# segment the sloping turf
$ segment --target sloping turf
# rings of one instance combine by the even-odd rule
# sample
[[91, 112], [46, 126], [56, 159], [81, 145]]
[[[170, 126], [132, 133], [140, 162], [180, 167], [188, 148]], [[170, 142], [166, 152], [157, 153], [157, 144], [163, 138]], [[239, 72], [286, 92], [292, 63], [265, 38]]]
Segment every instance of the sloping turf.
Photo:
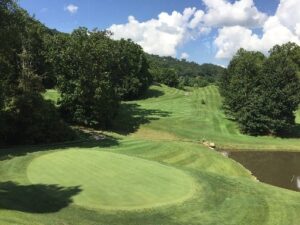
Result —
[[[153, 98], [137, 102], [140, 108], [147, 109], [149, 113], [148, 117], [154, 119], [159, 116], [160, 120], [152, 120], [150, 124], [146, 124], [142, 130], [151, 129], [157, 133], [157, 131], [168, 133], [177, 139], [186, 139], [190, 141], [201, 141], [205, 139], [216, 143], [219, 148], [243, 150], [269, 150], [292, 151], [300, 151], [300, 128], [295, 131], [295, 138], [256, 137], [247, 136], [240, 133], [235, 123], [227, 119], [221, 109], [221, 99], [217, 86], [211, 86], [199, 89], [192, 89], [189, 91], [185, 91], [163, 87], [154, 86], [154, 90], [161, 91], [165, 94], [158, 98]], [[300, 125], [300, 109], [296, 113], [296, 120]], [[126, 127], [127, 121], [120, 119]], [[205, 104], [200, 103], [204, 100]], [[130, 104], [136, 104], [136, 101]]]
[[74, 198], [74, 203], [81, 206], [93, 209], [128, 210], [149, 208], [181, 202], [191, 197], [194, 191], [196, 185], [191, 177], [177, 169], [154, 162], [124, 155], [100, 151], [80, 150], [67, 150], [43, 155], [34, 159], [27, 168], [27, 176], [32, 183], [53, 184], [59, 184], [66, 187], [75, 186], [80, 186], [83, 191]]
[[[300, 194], [257, 182], [242, 166], [214, 151], [207, 149], [198, 143], [203, 138], [216, 142], [217, 146], [251, 149], [284, 149], [300, 150], [300, 139], [276, 139], [271, 137], [255, 138], [240, 134], [232, 121], [227, 121], [220, 109], [221, 101], [216, 87], [209, 87], [197, 90], [185, 91], [155, 86], [150, 93], [160, 96], [137, 101], [124, 103], [114, 131], [122, 135], [109, 133], [118, 140], [107, 142], [104, 147], [103, 142], [92, 142], [63, 147], [51, 147], [30, 153], [0, 160], [0, 224], [8, 225], [172, 225], [300, 225]], [[154, 197], [148, 199], [149, 207], [143, 210], [135, 210], [137, 206], [142, 209], [144, 201], [137, 200], [135, 191]], [[111, 176], [113, 171], [120, 176], [129, 176], [133, 179], [118, 180]], [[192, 178], [194, 188], [191, 197], [188, 193], [191, 189], [189, 183]], [[104, 195], [108, 190], [120, 200], [115, 201], [114, 197]], [[116, 209], [128, 206], [130, 210], [112, 210], [112, 205]], [[100, 203], [99, 198], [108, 198], [106, 204]], [[157, 189], [157, 182], [162, 188], [162, 193]], [[149, 208], [154, 201], [160, 204]], [[128, 188], [123, 189], [121, 198], [120, 191], [126, 184]], [[94, 210], [88, 207], [89, 204], [96, 206]], [[207, 104], [200, 104], [203, 98]], [[135, 186], [129, 182], [136, 180]], [[99, 179], [106, 181], [103, 185]], [[170, 193], [166, 191], [165, 187], [170, 189]], [[151, 180], [147, 180], [151, 176], [155, 176]], [[57, 163], [59, 157], [62, 163]], [[187, 198], [182, 203], [181, 198]]]

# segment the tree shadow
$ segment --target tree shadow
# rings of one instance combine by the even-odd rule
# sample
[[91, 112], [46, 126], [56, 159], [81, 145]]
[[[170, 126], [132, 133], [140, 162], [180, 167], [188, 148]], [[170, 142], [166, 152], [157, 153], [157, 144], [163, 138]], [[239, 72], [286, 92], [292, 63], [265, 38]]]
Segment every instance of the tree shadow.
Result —
[[295, 125], [288, 130], [282, 132], [277, 135], [278, 137], [283, 138], [287, 138], [285, 139], [292, 138], [300, 138], [300, 124], [297, 124]]
[[79, 186], [73, 187], [63, 187], [55, 185], [44, 185], [40, 184], [32, 185], [22, 185], [12, 182], [2, 182], [0, 185], [0, 209], [12, 210], [24, 212], [35, 213], [50, 213], [57, 212], [64, 208], [68, 206], [73, 202], [72, 197], [76, 195], [82, 191]]
[[123, 103], [120, 108], [119, 114], [112, 124], [112, 131], [123, 135], [127, 135], [136, 131], [137, 131], [140, 126], [144, 124], [147, 124], [154, 120], [158, 120], [162, 118], [163, 117], [167, 117], [171, 115], [171, 113], [166, 111], [159, 110], [145, 109], [141, 108], [141, 106], [135, 103]]
[[163, 96], [165, 93], [162, 91], [154, 89], [148, 89], [145, 93], [138, 98], [138, 100], [144, 100], [150, 98], [157, 98]]
[[97, 133], [97, 136], [92, 133], [90, 133], [88, 137], [85, 139], [81, 139], [77, 141], [69, 142], [57, 143], [49, 145], [45, 145], [23, 146], [19, 146], [4, 148], [0, 149], [0, 161], [7, 160], [11, 159], [18, 156], [24, 156], [30, 153], [37, 152], [45, 151], [58, 150], [58, 149], [62, 150], [72, 148], [86, 149], [98, 147], [103, 148], [108, 147], [115, 146], [119, 145], [119, 140], [116, 138], [108, 135], [104, 135], [98, 140], [94, 139], [99, 137], [99, 133]]

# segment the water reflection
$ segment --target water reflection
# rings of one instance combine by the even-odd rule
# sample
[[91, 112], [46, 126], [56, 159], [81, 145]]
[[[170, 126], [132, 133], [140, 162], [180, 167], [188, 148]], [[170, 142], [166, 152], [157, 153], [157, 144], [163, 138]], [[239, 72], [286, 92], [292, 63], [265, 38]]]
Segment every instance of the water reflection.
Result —
[[289, 189], [291, 190], [300, 191], [300, 153], [286, 152], [228, 152], [228, 156], [233, 159], [240, 163], [245, 167], [250, 170], [253, 174], [259, 181], [263, 182], [280, 187]]

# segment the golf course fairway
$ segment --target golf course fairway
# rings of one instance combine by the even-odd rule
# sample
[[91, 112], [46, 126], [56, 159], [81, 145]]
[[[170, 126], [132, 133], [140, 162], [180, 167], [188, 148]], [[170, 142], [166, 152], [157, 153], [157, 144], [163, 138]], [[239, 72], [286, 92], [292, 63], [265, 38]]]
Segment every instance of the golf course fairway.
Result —
[[155, 162], [119, 154], [104, 152], [77, 150], [69, 150], [44, 155], [36, 158], [30, 164], [27, 170], [27, 176], [32, 183], [41, 184], [57, 184], [68, 187], [74, 186], [78, 186], [82, 187], [82, 192], [74, 198], [74, 203], [84, 207], [97, 209], [97, 208], [113, 210], [127, 210], [148, 208], [165, 205], [183, 201], [192, 196], [194, 189], [194, 183], [192, 179], [181, 171]]
[[[77, 142], [46, 146], [19, 147], [0, 150], [0, 225], [300, 225], [300, 193], [259, 182], [242, 165], [214, 150], [209, 149], [202, 144], [203, 139], [215, 143], [217, 148], [239, 151], [300, 151], [300, 138], [251, 137], [240, 133], [234, 121], [227, 119], [221, 108], [222, 100], [216, 86], [180, 90], [162, 85], [156, 85], [151, 87], [146, 96], [142, 100], [122, 102], [119, 113], [110, 131], [99, 131], [94, 135], [105, 136], [99, 139], [94, 136]], [[53, 90], [45, 93], [45, 97], [55, 102], [60, 94]], [[300, 121], [300, 110], [296, 114], [298, 124]]]

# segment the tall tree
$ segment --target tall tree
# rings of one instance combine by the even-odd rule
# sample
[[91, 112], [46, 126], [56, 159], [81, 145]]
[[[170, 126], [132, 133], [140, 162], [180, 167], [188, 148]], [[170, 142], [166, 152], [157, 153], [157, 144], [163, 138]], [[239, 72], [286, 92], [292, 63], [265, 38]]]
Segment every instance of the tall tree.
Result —
[[237, 53], [232, 59], [229, 65], [227, 70], [222, 78], [220, 87], [221, 93], [224, 97], [224, 104], [225, 108], [230, 109], [227, 111], [237, 118], [239, 117], [234, 114], [240, 112], [240, 109], [250, 104], [252, 100], [249, 98], [255, 89], [259, 86], [260, 80], [260, 72], [263, 66], [265, 60], [265, 56], [259, 52], [250, 52], [243, 49], [240, 49]]
[[104, 128], [108, 126], [117, 111], [119, 102], [119, 96], [114, 84], [111, 67], [113, 66], [111, 63], [115, 53], [114, 48], [114, 42], [108, 36], [106, 32], [95, 31], [91, 32], [84, 28], [79, 28], [70, 35], [56, 35], [52, 41], [52, 47], [49, 51], [49, 59], [53, 64], [54, 70], [58, 77], [58, 86], [62, 96], [61, 105], [61, 109], [65, 118], [71, 122], [92, 126]]
[[43, 88], [41, 77], [37, 70], [36, 63], [40, 60], [33, 47], [35, 46], [33, 37], [30, 33], [37, 29], [28, 22], [32, 20], [26, 12], [18, 7], [14, 1], [6, 0], [0, 2], [0, 87], [0, 111], [1, 115], [0, 122], [1, 126], [0, 135], [0, 140], [1, 144], [9, 144], [38, 143], [53, 142], [67, 139], [73, 137], [73, 133], [61, 120], [53, 104], [45, 101], [41, 95]]
[[261, 93], [262, 93], [264, 101], [265, 111], [268, 112], [266, 116], [266, 123], [268, 126], [268, 130], [272, 133], [278, 133], [285, 132], [289, 128], [295, 124], [295, 117], [294, 113], [297, 109], [300, 102], [300, 83], [297, 74], [299, 70], [300, 60], [300, 47], [295, 44], [289, 43], [281, 46], [275, 46], [270, 52], [270, 56], [266, 61], [263, 68], [262, 75]]
[[114, 57], [114, 62], [110, 65], [112, 65], [112, 76], [115, 76], [114, 80], [120, 88], [120, 95], [122, 99], [128, 100], [135, 99], [142, 95], [148, 88], [152, 82], [152, 77], [149, 71], [149, 66], [144, 52], [141, 47], [130, 40], [125, 40], [123, 39], [115, 43], [116, 45], [117, 54]]
[[236, 119], [240, 127], [243, 132], [256, 135], [263, 134], [280, 134], [285, 132], [295, 124], [295, 119], [294, 112], [297, 108], [300, 102], [300, 83], [297, 74], [299, 70], [297, 63], [299, 60], [299, 46], [289, 43], [281, 46], [276, 46], [270, 51], [270, 55], [267, 59], [260, 53], [241, 50], [234, 56], [221, 82], [221, 93], [224, 98], [224, 105], [230, 115]]

